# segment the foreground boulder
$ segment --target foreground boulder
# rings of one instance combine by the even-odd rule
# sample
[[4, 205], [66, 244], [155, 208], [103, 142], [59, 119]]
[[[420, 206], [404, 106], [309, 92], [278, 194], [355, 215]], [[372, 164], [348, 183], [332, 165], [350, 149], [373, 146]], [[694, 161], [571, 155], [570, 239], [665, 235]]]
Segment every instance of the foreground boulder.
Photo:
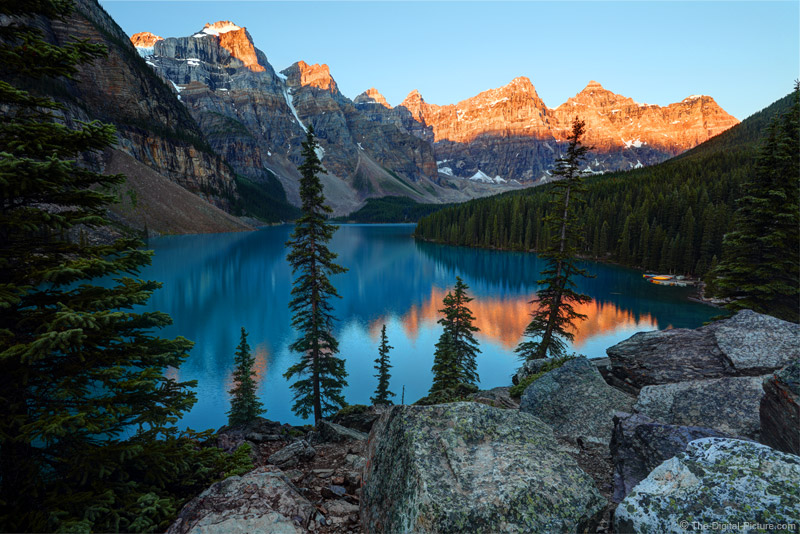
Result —
[[620, 502], [637, 484], [648, 476], [651, 471], [665, 461], [685, 451], [689, 442], [706, 437], [729, 437], [712, 429], [699, 427], [671, 425], [654, 421], [643, 414], [617, 413], [614, 418], [614, 430], [610, 446], [614, 469], [613, 478], [614, 489], [613, 502]]
[[760, 408], [761, 442], [782, 451], [800, 455], [800, 407], [799, 403], [800, 393], [800, 360], [796, 360], [789, 365], [764, 381], [763, 388], [765, 393], [761, 400]]
[[607, 349], [611, 364], [608, 379], [610, 384], [634, 393], [645, 386], [732, 376], [755, 376], [767, 374], [781, 368], [800, 356], [800, 325], [748, 310], [742, 310], [732, 317], [695, 329], [676, 329], [639, 333]]
[[633, 409], [663, 423], [678, 425], [707, 427], [729, 435], [754, 439], [758, 440], [760, 432], [759, 407], [763, 392], [762, 385], [763, 377], [731, 377], [717, 379], [692, 381], [654, 386], [647, 386], [642, 389]]
[[282, 472], [263, 467], [241, 476], [233, 476], [212, 485], [182, 509], [175, 523], [168, 529], [167, 534], [216, 534], [266, 532], [277, 534], [297, 534], [305, 532], [315, 508], [292, 484]]
[[510, 396], [510, 387], [497, 387], [489, 390], [481, 390], [471, 395], [470, 394], [470, 399], [476, 402], [499, 408], [510, 409], [519, 409], [519, 402]]
[[276, 452], [268, 457], [268, 462], [277, 466], [283, 469], [287, 469], [295, 466], [302, 461], [309, 460], [315, 456], [316, 450], [312, 447], [304, 440], [297, 440]]
[[[688, 531], [712, 530], [713, 525], [730, 524], [739, 525], [738, 530], [750, 531], [787, 530], [785, 525], [800, 524], [800, 457], [783, 453], [757, 443], [723, 438], [705, 438], [690, 443], [684, 453], [663, 463], [629, 493], [617, 508], [614, 520], [616, 533], [684, 533]], [[757, 527], [743, 528], [744, 523], [774, 526]]]
[[533, 382], [524, 392], [521, 401], [520, 410], [534, 415], [550, 425], [557, 436], [572, 441], [580, 440], [587, 442], [607, 445], [610, 441], [613, 428], [613, 417], [616, 411], [630, 412], [635, 400], [626, 394], [608, 385], [603, 379], [596, 366], [584, 357], [579, 357], [565, 363], [560, 367], [545, 374]]
[[480, 533], [511, 532], [585, 532], [594, 527], [606, 504], [591, 480], [560, 447], [548, 425], [531, 415], [472, 402], [426, 406], [396, 406], [381, 417], [371, 432], [367, 448], [367, 464], [361, 496], [361, 515], [364, 531], [370, 533], [419, 533], [461, 532]]

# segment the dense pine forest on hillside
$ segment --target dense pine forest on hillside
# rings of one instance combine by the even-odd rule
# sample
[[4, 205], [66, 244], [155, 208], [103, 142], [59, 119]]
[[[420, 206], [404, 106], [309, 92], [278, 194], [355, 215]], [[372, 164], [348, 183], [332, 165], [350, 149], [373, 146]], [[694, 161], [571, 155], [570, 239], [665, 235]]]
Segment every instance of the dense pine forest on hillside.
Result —
[[337, 218], [342, 222], [369, 223], [404, 223], [417, 222], [421, 218], [436, 212], [451, 205], [449, 204], [431, 204], [419, 203], [407, 197], [388, 196], [379, 198], [371, 198], [367, 200], [364, 206], [344, 217]]
[[[732, 218], [742, 182], [752, 171], [760, 140], [771, 119], [791, 107], [792, 95], [788, 95], [729, 130], [678, 157], [653, 167], [587, 178], [586, 204], [576, 214], [584, 222], [585, 242], [580, 253], [588, 257], [612, 260], [626, 265], [665, 272], [703, 275], [720, 259], [723, 235], [731, 229]], [[544, 222], [552, 186], [547, 185], [523, 191], [507, 193], [446, 208], [420, 220], [415, 235], [421, 239], [450, 244], [516, 250], [543, 250], [550, 241]]]

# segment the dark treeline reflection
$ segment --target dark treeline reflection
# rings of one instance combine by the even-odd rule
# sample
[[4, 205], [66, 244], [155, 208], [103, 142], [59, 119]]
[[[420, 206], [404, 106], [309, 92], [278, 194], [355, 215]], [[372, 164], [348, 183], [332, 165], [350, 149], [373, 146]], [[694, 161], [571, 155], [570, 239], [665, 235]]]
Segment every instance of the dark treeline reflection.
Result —
[[[385, 322], [392, 350], [392, 390], [399, 394], [405, 384], [407, 403], [424, 395], [429, 387], [433, 348], [440, 331], [436, 316], [442, 299], [459, 274], [470, 287], [483, 353], [477, 358], [482, 387], [505, 385], [518, 363], [512, 352], [524, 328], [543, 263], [535, 255], [434, 245], [412, 240], [413, 225], [341, 225], [330, 245], [349, 272], [332, 279], [342, 297], [335, 303], [338, 320], [336, 331], [350, 376], [346, 396], [350, 403], [366, 403], [375, 389], [373, 363], [377, 353], [377, 333]], [[293, 337], [288, 308], [292, 279], [284, 246], [292, 227], [280, 226], [245, 233], [166, 237], [151, 240], [150, 246], [157, 252], [152, 265], [141, 276], [165, 283], [154, 295], [147, 307], [168, 312], [175, 322], [163, 335], [182, 335], [196, 342], [188, 361], [174, 374], [183, 380], [198, 379], [198, 403], [180, 424], [197, 428], [218, 427], [225, 423], [233, 355], [241, 326], [246, 328], [257, 359], [261, 398], [268, 410], [268, 418], [289, 422], [300, 422], [290, 413], [291, 395], [282, 374], [297, 356], [286, 350]], [[640, 330], [673, 327], [695, 327], [717, 313], [714, 309], [687, 301], [685, 290], [648, 285], [638, 272], [607, 265], [589, 264], [596, 278], [580, 281], [581, 289], [597, 300], [584, 311], [591, 317], [576, 333], [575, 349], [591, 357], [603, 356], [605, 347]]]

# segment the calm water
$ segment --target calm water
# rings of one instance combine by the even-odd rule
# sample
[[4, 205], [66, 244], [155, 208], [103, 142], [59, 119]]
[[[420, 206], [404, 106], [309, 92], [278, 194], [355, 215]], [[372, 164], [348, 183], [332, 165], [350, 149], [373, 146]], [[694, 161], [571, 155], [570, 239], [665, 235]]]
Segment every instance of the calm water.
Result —
[[[482, 389], [508, 384], [519, 363], [512, 352], [529, 320], [530, 304], [543, 262], [532, 254], [479, 250], [419, 243], [412, 239], [413, 225], [341, 225], [330, 245], [349, 272], [332, 278], [342, 297], [336, 302], [337, 324], [336, 333], [349, 375], [345, 396], [350, 404], [367, 403], [376, 385], [373, 366], [381, 327], [385, 323], [392, 350], [392, 387], [398, 403], [404, 385], [406, 403], [424, 396], [430, 386], [433, 349], [440, 333], [437, 312], [446, 293], [458, 274], [464, 279], [475, 299], [470, 305], [481, 331], [477, 336], [482, 352], [477, 360]], [[148, 307], [171, 314], [175, 324], [161, 332], [164, 337], [182, 335], [196, 342], [189, 359], [175, 374], [181, 380], [198, 380], [198, 402], [180, 423], [198, 430], [225, 425], [234, 352], [242, 325], [249, 331], [249, 342], [256, 356], [259, 393], [268, 411], [266, 418], [297, 424], [302, 421], [291, 413], [292, 395], [282, 374], [298, 358], [286, 348], [294, 340], [287, 308], [292, 279], [283, 248], [292, 228], [285, 226], [244, 233], [166, 237], [149, 240], [156, 253], [152, 264], [141, 276], [163, 282], [165, 287], [155, 293]], [[713, 308], [686, 300], [690, 290], [646, 284], [639, 272], [614, 266], [591, 263], [588, 268], [597, 278], [581, 281], [580, 289], [595, 299], [580, 310], [590, 316], [577, 330], [573, 350], [591, 357], [604, 357], [606, 348], [638, 331], [679, 327], [696, 327], [719, 312]]]

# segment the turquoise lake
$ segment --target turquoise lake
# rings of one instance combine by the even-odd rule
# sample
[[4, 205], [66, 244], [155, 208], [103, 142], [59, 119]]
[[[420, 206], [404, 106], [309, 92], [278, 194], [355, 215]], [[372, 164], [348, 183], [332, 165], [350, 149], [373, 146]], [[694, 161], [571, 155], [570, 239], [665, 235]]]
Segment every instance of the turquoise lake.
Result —
[[[461, 248], [417, 242], [412, 237], [414, 225], [341, 225], [330, 245], [348, 271], [332, 279], [342, 297], [335, 304], [338, 321], [335, 331], [349, 376], [345, 396], [350, 404], [368, 403], [376, 385], [374, 366], [381, 327], [385, 323], [391, 346], [391, 389], [398, 404], [404, 386], [406, 404], [424, 396], [430, 387], [434, 345], [441, 331], [437, 321], [442, 298], [460, 275], [470, 287], [471, 307], [480, 331], [477, 336], [482, 352], [477, 359], [481, 389], [507, 385], [520, 363], [513, 352], [527, 323], [543, 262], [534, 254]], [[282, 373], [299, 357], [286, 349], [294, 339], [288, 307], [292, 278], [284, 246], [293, 227], [287, 225], [241, 233], [163, 237], [151, 239], [147, 245], [156, 252], [152, 265], [142, 271], [141, 277], [160, 281], [165, 285], [153, 295], [147, 308], [170, 313], [175, 324], [159, 332], [164, 338], [181, 335], [196, 342], [190, 356], [180, 369], [169, 371], [180, 380], [198, 380], [198, 402], [179, 424], [197, 430], [219, 427], [226, 423], [234, 353], [242, 326], [246, 328], [255, 357], [259, 392], [269, 419], [296, 424], [304, 423], [291, 412], [292, 394]], [[658, 286], [645, 282], [640, 271], [591, 262], [586, 265], [595, 278], [579, 280], [579, 289], [595, 299], [579, 310], [590, 317], [577, 328], [573, 350], [591, 358], [604, 357], [606, 348], [640, 331], [677, 327], [698, 327], [720, 310], [688, 300], [692, 289]]]

